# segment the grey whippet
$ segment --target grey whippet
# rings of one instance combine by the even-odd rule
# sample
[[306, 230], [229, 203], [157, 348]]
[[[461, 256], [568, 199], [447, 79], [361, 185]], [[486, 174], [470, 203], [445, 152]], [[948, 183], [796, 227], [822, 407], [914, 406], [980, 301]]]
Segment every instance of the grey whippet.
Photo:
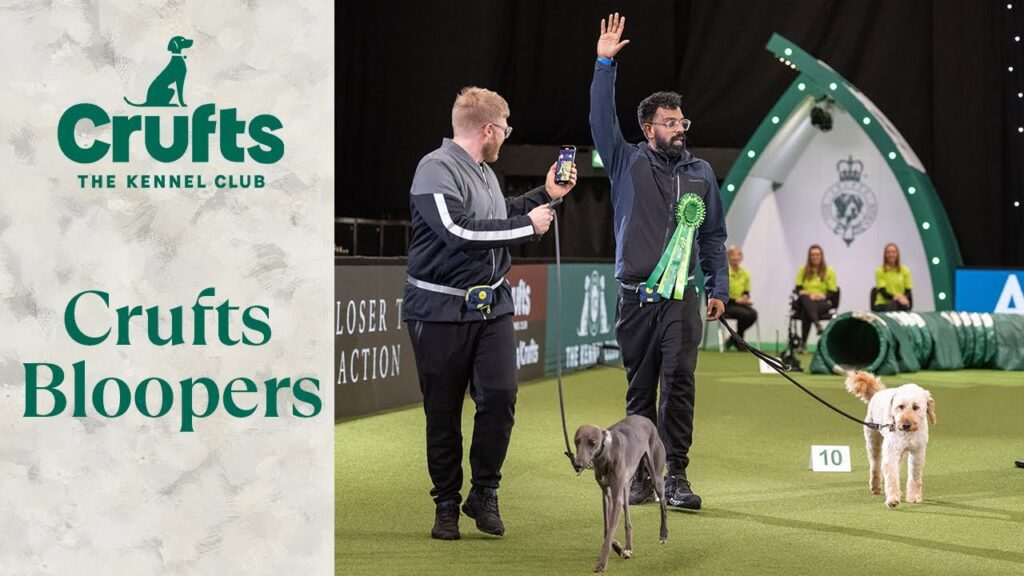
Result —
[[[632, 557], [632, 529], [628, 505], [628, 495], [631, 478], [642, 462], [653, 481], [655, 490], [660, 501], [661, 517], [660, 542], [664, 543], [667, 539], [666, 504], [662, 471], [665, 465], [666, 453], [655, 426], [647, 417], [632, 415], [616, 423], [606, 430], [594, 425], [583, 425], [578, 428], [575, 435], [576, 455], [574, 463], [578, 469], [593, 468], [596, 480], [602, 490], [604, 517], [604, 543], [594, 572], [604, 572], [611, 548], [626, 559]], [[625, 548], [621, 547], [613, 537], [618, 524], [620, 510], [624, 516], [625, 526]]]

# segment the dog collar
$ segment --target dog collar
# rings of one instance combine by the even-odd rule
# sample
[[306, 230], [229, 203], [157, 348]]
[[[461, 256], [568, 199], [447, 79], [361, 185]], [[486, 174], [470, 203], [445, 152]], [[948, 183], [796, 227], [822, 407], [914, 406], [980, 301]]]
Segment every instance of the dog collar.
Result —
[[612, 437], [609, 430], [604, 430], [602, 443], [601, 448], [599, 452], [595, 454], [595, 459], [603, 454], [606, 448], [610, 446], [612, 442]]

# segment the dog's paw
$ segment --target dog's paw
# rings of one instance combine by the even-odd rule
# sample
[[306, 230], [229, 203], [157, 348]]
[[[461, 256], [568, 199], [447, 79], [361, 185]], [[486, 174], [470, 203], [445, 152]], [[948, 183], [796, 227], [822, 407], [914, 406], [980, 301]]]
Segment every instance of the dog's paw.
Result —
[[916, 503], [914, 504], [920, 503], [924, 500], [921, 494], [908, 494], [906, 500], [909, 503]]
[[877, 495], [881, 493], [882, 489], [882, 483], [880, 479], [872, 479], [869, 483], [869, 488], [872, 494]]
[[618, 556], [622, 556], [623, 554], [623, 549], [618, 541], [614, 540], [613, 540], [611, 545], [613, 550]]
[[595, 566], [594, 571], [596, 573], [601, 573], [605, 572], [605, 564], [600, 562]]
[[624, 559], [628, 559], [632, 557], [633, 553], [633, 551], [632, 550], [627, 548], [623, 550], [621, 555]]
[[889, 509], [896, 509], [900, 502], [900, 499], [895, 497], [887, 498], [886, 505]]

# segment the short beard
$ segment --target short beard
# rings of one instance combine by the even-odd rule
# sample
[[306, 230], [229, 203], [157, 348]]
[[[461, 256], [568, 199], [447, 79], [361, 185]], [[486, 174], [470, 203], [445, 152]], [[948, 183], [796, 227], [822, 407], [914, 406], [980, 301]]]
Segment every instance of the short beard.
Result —
[[492, 144], [490, 143], [485, 143], [482, 152], [484, 162], [488, 163], [492, 163], [497, 161], [500, 147], [496, 142]]
[[685, 149], [685, 135], [681, 135], [679, 136], [674, 136], [673, 139], [678, 138], [682, 141], [680, 145], [675, 145], [672, 141], [672, 139], [667, 140], [663, 140], [655, 136], [655, 148], [656, 150], [672, 159], [676, 159], [680, 157]]

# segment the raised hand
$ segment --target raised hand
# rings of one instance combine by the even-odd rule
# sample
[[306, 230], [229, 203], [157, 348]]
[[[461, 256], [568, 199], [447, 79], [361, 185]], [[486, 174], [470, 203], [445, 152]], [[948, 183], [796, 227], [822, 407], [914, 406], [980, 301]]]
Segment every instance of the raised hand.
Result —
[[624, 30], [625, 21], [625, 17], [617, 13], [610, 14], [607, 20], [601, 19], [601, 34], [598, 40], [597, 47], [597, 56], [612, 59], [630, 40], [621, 41], [621, 37]]

